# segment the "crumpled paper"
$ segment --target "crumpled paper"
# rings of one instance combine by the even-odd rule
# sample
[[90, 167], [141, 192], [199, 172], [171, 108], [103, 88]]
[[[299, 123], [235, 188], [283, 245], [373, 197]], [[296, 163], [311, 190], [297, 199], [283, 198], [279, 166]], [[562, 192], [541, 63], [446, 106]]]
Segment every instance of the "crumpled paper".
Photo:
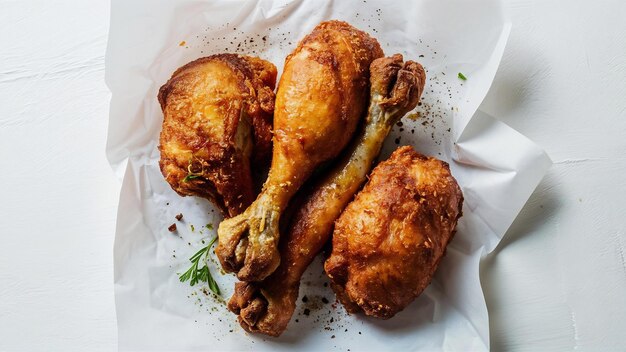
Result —
[[[429, 0], [385, 2], [371, 0], [353, 1], [271, 1], [113, 0], [109, 43], [106, 59], [106, 80], [112, 95], [107, 155], [116, 174], [123, 179], [114, 248], [115, 288], [120, 350], [275, 350], [435, 350], [489, 350], [488, 314], [479, 280], [479, 260], [493, 250], [552, 162], [543, 151], [525, 137], [477, 109], [490, 86], [503, 53], [510, 27], [499, 0]], [[274, 63], [281, 71], [284, 59], [317, 23], [330, 19], [344, 20], [376, 37], [388, 56], [398, 52], [425, 65], [428, 78], [421, 105], [394, 128], [384, 146], [381, 159], [386, 158], [398, 145], [411, 144], [420, 152], [447, 160], [465, 195], [464, 216], [431, 285], [408, 308], [386, 322], [359, 315], [347, 315], [330, 290], [319, 257], [311, 266], [302, 280], [301, 298], [288, 330], [278, 339], [246, 333], [223, 305], [233, 291], [234, 277], [221, 273], [213, 254], [209, 266], [221, 289], [223, 298], [213, 296], [205, 285], [190, 286], [177, 278], [190, 265], [188, 258], [212, 238], [221, 218], [216, 209], [205, 200], [175, 195], [159, 171], [157, 143], [163, 117], [156, 99], [158, 89], [176, 68], [196, 58], [222, 52], [257, 55]], [[177, 222], [177, 234], [170, 233], [166, 228]], [[185, 215], [181, 222], [174, 219], [177, 213]], [[461, 71], [467, 80], [457, 77]]]

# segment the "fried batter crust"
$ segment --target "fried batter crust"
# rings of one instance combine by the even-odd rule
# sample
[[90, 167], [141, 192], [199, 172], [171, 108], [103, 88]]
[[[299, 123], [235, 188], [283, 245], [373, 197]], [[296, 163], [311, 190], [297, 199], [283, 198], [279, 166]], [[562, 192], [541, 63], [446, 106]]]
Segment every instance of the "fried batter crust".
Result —
[[245, 281], [261, 281], [273, 272], [280, 263], [280, 255], [278, 249], [280, 216], [295, 193], [308, 178], [316, 167], [338, 155], [351, 138], [358, 123], [364, 115], [367, 106], [370, 62], [383, 54], [377, 41], [365, 33], [342, 21], [328, 21], [320, 24], [300, 42], [294, 52], [287, 57], [284, 70], [277, 91], [274, 121], [274, 146], [270, 171], [261, 193], [249, 208], [241, 215], [221, 223], [218, 230], [219, 242], [216, 252], [225, 271], [236, 272], [239, 279]]
[[437, 159], [424, 156], [414, 151], [412, 147], [406, 146], [396, 150], [387, 161], [382, 162], [374, 169], [366, 186], [346, 208], [337, 221], [334, 228], [331, 254], [325, 263], [325, 269], [331, 280], [331, 286], [346, 309], [352, 313], [362, 311], [368, 315], [386, 319], [390, 318], [403, 309], [417, 297], [429, 284], [450, 240], [453, 236], [457, 222], [462, 213], [463, 195], [456, 181], [450, 173], [448, 164]]
[[263, 168], [267, 163], [271, 150], [271, 140], [272, 116], [274, 108], [274, 89], [277, 73], [275, 65], [258, 58], [231, 54], [219, 54], [198, 59], [183, 66], [175, 71], [169, 81], [160, 88], [158, 97], [164, 116], [159, 148], [161, 155], [159, 166], [166, 180], [178, 194], [185, 196], [193, 195], [208, 199], [218, 206], [227, 217], [239, 214], [253, 201], [255, 195], [251, 172], [251, 168]]
[[416, 105], [424, 87], [426, 76], [422, 66], [412, 61], [404, 61], [401, 54], [374, 60], [370, 67], [370, 103], [367, 116], [356, 137], [340, 158], [327, 173], [311, 185], [300, 191], [290, 205], [295, 211], [280, 241], [281, 263], [275, 272], [260, 283], [238, 282], [228, 305], [229, 309], [239, 315], [239, 323], [248, 331], [278, 336], [285, 330], [293, 314], [298, 296], [301, 276], [330, 237], [335, 221], [365, 181], [374, 161], [378, 155], [386, 136], [397, 121]]

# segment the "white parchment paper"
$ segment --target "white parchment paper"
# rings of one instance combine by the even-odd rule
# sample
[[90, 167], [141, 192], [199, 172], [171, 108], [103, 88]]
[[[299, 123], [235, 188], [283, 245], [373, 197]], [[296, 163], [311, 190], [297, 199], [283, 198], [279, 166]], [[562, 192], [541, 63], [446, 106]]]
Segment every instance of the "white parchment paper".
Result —
[[[520, 134], [477, 109], [492, 83], [511, 27], [498, 0], [336, 1], [269, 1], [113, 0], [109, 43], [106, 60], [106, 79], [112, 95], [107, 155], [118, 176], [123, 179], [114, 248], [115, 288], [120, 350], [355, 350], [489, 350], [488, 315], [479, 279], [479, 260], [493, 250], [552, 162], [541, 149]], [[378, 38], [386, 54], [402, 53], [405, 58], [420, 61], [427, 70], [428, 79], [421, 105], [392, 131], [384, 146], [381, 158], [386, 158], [398, 145], [411, 144], [419, 151], [448, 161], [465, 194], [464, 216], [432, 283], [414, 303], [389, 321], [382, 321], [358, 315], [348, 316], [329, 289], [318, 257], [304, 276], [300, 294], [308, 299], [300, 302], [287, 331], [278, 339], [244, 332], [219, 299], [208, 293], [206, 286], [181, 284], [177, 276], [189, 266], [188, 258], [202, 246], [202, 242], [213, 237], [221, 216], [206, 200], [177, 196], [159, 173], [157, 142], [163, 118], [155, 95], [176, 68], [196, 58], [220, 52], [234, 52], [259, 56], [282, 68], [284, 59], [316, 24], [326, 19], [342, 19]], [[226, 301], [232, 293], [234, 277], [221, 274], [215, 261], [209, 263]], [[168, 225], [177, 222], [178, 236], [167, 231]], [[184, 213], [183, 222], [174, 221], [177, 213]], [[465, 82], [457, 77], [459, 71], [469, 78]]]

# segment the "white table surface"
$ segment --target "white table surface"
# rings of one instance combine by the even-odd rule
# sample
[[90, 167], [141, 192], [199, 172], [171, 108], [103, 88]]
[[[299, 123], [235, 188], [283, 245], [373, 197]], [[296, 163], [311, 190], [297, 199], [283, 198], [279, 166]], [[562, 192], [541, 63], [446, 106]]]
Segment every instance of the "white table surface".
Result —
[[[495, 252], [483, 261], [481, 276], [490, 313], [492, 350], [626, 350], [626, 1], [536, 0], [510, 0], [513, 28], [498, 75], [481, 109], [497, 117], [544, 147], [555, 162]], [[110, 95], [104, 81], [104, 55], [107, 38], [109, 7], [108, 1], [0, 0], [0, 265], [0, 351], [109, 351], [117, 349], [113, 288], [112, 251], [119, 185], [104, 156]]]

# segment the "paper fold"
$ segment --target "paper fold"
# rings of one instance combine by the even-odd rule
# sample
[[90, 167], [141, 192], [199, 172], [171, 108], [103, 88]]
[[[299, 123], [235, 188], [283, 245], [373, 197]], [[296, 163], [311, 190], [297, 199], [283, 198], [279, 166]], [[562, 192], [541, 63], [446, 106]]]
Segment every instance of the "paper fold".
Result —
[[[115, 288], [120, 350], [327, 350], [331, 349], [372, 350], [395, 348], [401, 350], [489, 350], [488, 316], [478, 273], [480, 258], [495, 247], [552, 162], [543, 151], [526, 138], [490, 116], [476, 110], [489, 89], [506, 43], [510, 27], [499, 0], [423, 0], [410, 2], [350, 1], [199, 1], [113, 0], [109, 42], [106, 59], [106, 79], [112, 95], [107, 155], [116, 173], [123, 178], [114, 250]], [[432, 283], [412, 305], [389, 321], [346, 315], [341, 306], [323, 305], [320, 298], [335, 299], [317, 259], [304, 276], [301, 289], [316, 306], [300, 303], [287, 331], [278, 339], [245, 333], [222, 303], [205, 294], [202, 286], [190, 287], [179, 282], [177, 274], [188, 268], [188, 258], [214, 233], [221, 218], [208, 201], [176, 195], [159, 173], [157, 144], [162, 118], [155, 94], [175, 69], [198, 57], [226, 51], [260, 56], [273, 62], [281, 70], [284, 59], [318, 22], [329, 19], [342, 19], [378, 38], [387, 56], [400, 52], [408, 59], [420, 61], [426, 68], [428, 79], [420, 108], [393, 131], [383, 147], [382, 159], [400, 145], [409, 144], [421, 152], [447, 161], [465, 194], [464, 217]], [[232, 292], [233, 276], [219, 274], [216, 263], [210, 265], [226, 299]], [[177, 213], [184, 213], [184, 221], [178, 223], [180, 237], [166, 231]], [[468, 77], [467, 82], [457, 78], [458, 71]], [[309, 315], [302, 314], [305, 307], [311, 311]]]

